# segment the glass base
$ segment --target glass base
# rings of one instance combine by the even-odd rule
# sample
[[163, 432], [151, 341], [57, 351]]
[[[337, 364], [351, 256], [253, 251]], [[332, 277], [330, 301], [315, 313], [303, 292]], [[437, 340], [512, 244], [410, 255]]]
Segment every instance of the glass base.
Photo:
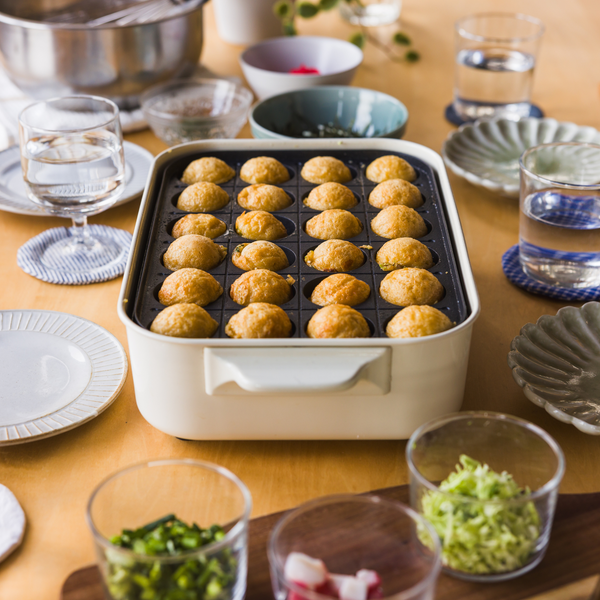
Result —
[[41, 262], [46, 268], [69, 273], [89, 273], [122, 260], [129, 248], [112, 239], [100, 236], [96, 237], [91, 236], [81, 237], [73, 234], [73, 228], [70, 228], [68, 237], [59, 240], [46, 248], [41, 258]]
[[354, 25], [369, 27], [374, 27], [386, 25], [396, 22], [399, 18], [401, 10], [401, 0], [384, 0], [372, 1], [364, 1], [359, 5], [355, 4], [349, 5], [343, 1], [340, 5], [340, 13], [344, 19]]

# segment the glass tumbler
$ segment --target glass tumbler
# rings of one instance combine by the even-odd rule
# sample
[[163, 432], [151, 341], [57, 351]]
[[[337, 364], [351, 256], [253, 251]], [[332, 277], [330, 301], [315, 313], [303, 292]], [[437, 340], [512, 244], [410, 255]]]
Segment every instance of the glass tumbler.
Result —
[[455, 29], [456, 35], [455, 78], [453, 108], [462, 120], [469, 121], [484, 117], [511, 117], [516, 119], [530, 116], [530, 101], [535, 63], [544, 26], [539, 19], [522, 14], [500, 13], [483, 13], [465, 17], [456, 22]]
[[22, 170], [29, 198], [51, 215], [71, 218], [73, 222], [70, 234], [47, 247], [41, 259], [44, 266], [61, 271], [89, 272], [118, 260], [128, 249], [111, 239], [92, 234], [87, 224], [87, 217], [101, 212], [112, 206], [123, 193], [125, 167], [122, 135], [118, 108], [112, 101], [99, 97], [82, 95], [56, 98], [31, 104], [22, 111], [19, 117], [19, 128]]
[[356, 0], [352, 2], [343, 1], [339, 4], [342, 17], [352, 24], [366, 27], [387, 25], [396, 22], [399, 18], [402, 5], [402, 0]]
[[520, 200], [519, 254], [521, 265], [526, 274], [543, 284], [563, 288], [587, 288], [600, 286], [600, 146], [581, 142], [562, 142], [536, 146], [525, 151], [520, 160], [521, 175]]
[[[412, 435], [406, 447], [406, 457], [410, 472], [411, 505], [430, 521], [442, 540], [442, 563], [444, 572], [461, 579], [483, 582], [507, 580], [528, 572], [542, 560], [548, 546], [560, 482], [564, 474], [565, 464], [563, 452], [551, 436], [535, 425], [518, 418], [493, 412], [465, 412], [447, 415], [425, 424]], [[463, 454], [507, 478], [508, 473], [525, 492], [510, 498], [497, 499], [497, 491], [501, 484], [480, 473], [475, 484], [470, 478], [463, 483], [472, 491], [477, 490], [476, 495], [441, 490], [439, 486], [456, 468]], [[455, 479], [456, 487], [463, 479], [463, 474]]]
[[[242, 600], [246, 591], [248, 521], [252, 503], [248, 489], [234, 474], [219, 466], [199, 461], [185, 459], [181, 460], [157, 460], [143, 463], [123, 469], [102, 482], [93, 492], [87, 507], [87, 521], [93, 536], [107, 600], [145, 600], [149, 598], [195, 598], [199, 600]], [[142, 554], [111, 543], [111, 539], [126, 530], [134, 531], [146, 525], [153, 529], [156, 522], [173, 516], [191, 526], [196, 522], [202, 530], [218, 524], [226, 531], [223, 538], [195, 549], [175, 554], [167, 548], [154, 555]]]
[[331, 600], [331, 596], [320, 586], [319, 591], [308, 589], [300, 583], [288, 580], [285, 575], [285, 562], [290, 553], [297, 552], [322, 560], [329, 573], [337, 575], [355, 575], [359, 570], [366, 569], [376, 571], [381, 579], [381, 589], [372, 598], [392, 597], [396, 600], [433, 600], [437, 578], [440, 570], [440, 548], [437, 534], [426, 521], [410, 508], [394, 501], [375, 496], [333, 495], [313, 500], [286, 514], [275, 526], [268, 544], [268, 555], [275, 600]]

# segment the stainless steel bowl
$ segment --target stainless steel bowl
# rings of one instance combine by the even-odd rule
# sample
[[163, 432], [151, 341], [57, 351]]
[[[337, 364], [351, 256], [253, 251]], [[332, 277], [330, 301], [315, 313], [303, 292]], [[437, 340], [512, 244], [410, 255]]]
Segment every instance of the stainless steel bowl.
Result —
[[[148, 87], [175, 77], [184, 77], [191, 74], [198, 62], [203, 43], [202, 24], [202, 6], [205, 0], [190, 2], [190, 8], [168, 19], [129, 26], [108, 25], [94, 28], [86, 25], [85, 21], [110, 12], [120, 0], [0, 0], [0, 59], [11, 80], [22, 90], [33, 98], [42, 99], [75, 93], [92, 94], [110, 98], [123, 108], [129, 108], [139, 105], [138, 96]], [[75, 22], [56, 22], [61, 19]]]

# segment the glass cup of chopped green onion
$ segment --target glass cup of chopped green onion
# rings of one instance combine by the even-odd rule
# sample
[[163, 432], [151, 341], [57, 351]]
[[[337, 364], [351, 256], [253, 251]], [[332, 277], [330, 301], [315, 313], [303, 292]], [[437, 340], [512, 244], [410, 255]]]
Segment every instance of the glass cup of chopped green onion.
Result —
[[[273, 529], [267, 549], [275, 600], [329, 600], [365, 597], [369, 600], [388, 598], [396, 600], [432, 600], [441, 567], [439, 539], [432, 527], [415, 511], [401, 503], [374, 495], [359, 496], [344, 494], [321, 497], [308, 502], [284, 515]], [[295, 553], [300, 553], [316, 560], [328, 573], [322, 582], [315, 584], [314, 574], [311, 581], [290, 578], [288, 559]], [[351, 589], [344, 593], [343, 579], [360, 577], [359, 571], [376, 573], [377, 581], [373, 589], [364, 590]]]
[[249, 490], [234, 474], [219, 466], [201, 461], [184, 459], [150, 461], [125, 468], [106, 479], [93, 492], [87, 507], [87, 521], [93, 535], [107, 600], [242, 600], [246, 590], [248, 521], [252, 504]]
[[542, 559], [548, 546], [560, 483], [566, 467], [563, 452], [554, 439], [539, 427], [519, 418], [492, 412], [464, 412], [447, 415], [425, 424], [412, 435], [406, 447], [406, 457], [410, 472], [411, 505], [427, 519], [441, 538], [443, 571], [461, 579], [480, 582], [508, 580], [532, 570]]

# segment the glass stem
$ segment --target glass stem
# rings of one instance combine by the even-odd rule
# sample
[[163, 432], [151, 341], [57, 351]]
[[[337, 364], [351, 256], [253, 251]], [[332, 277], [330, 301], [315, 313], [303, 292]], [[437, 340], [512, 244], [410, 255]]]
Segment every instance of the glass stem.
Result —
[[89, 227], [87, 223], [87, 216], [83, 215], [78, 215], [80, 216], [72, 217], [73, 227], [72, 226], [73, 243], [80, 247], [90, 248], [94, 246], [94, 241], [90, 235]]

